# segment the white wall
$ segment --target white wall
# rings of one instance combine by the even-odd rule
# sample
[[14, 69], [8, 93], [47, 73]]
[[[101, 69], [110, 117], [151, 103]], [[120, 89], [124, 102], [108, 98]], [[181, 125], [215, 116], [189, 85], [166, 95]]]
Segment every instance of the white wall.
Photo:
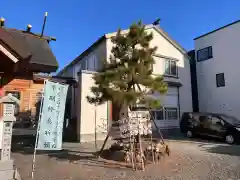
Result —
[[[156, 53], [158, 55], [169, 57], [177, 60], [178, 72], [178, 79], [174, 78], [164, 78], [169, 80], [170, 81], [179, 82], [183, 85], [179, 88], [180, 113], [188, 111], [192, 111], [192, 100], [191, 89], [190, 68], [190, 63], [188, 57], [181, 52], [160, 34], [154, 29], [148, 29], [147, 32], [152, 32], [154, 37], [150, 45], [152, 47], [156, 46], [158, 47]], [[159, 58], [155, 57], [154, 73], [158, 74], [162, 74], [164, 73], [165, 63], [164, 58]]]
[[[150, 45], [159, 47], [158, 48], [155, 54], [166, 56], [177, 60], [178, 71], [178, 75], [179, 79], [172, 78], [168, 78], [168, 80], [179, 82], [183, 85], [179, 88], [180, 113], [182, 113], [188, 111], [192, 111], [192, 100], [191, 89], [190, 68], [190, 64], [189, 60], [186, 55], [185, 55], [181, 52], [155, 30], [153, 29], [149, 29], [148, 32], [152, 32], [154, 37]], [[160, 61], [156, 61], [155, 67], [154, 69], [154, 73], [163, 72], [164, 67], [161, 67], [165, 64]]]
[[[157, 46], [158, 48], [156, 53], [157, 55], [166, 56], [173, 59], [177, 60], [179, 78], [165, 78], [172, 81], [181, 82], [183, 86], [179, 88], [180, 100], [180, 112], [192, 111], [191, 83], [190, 78], [190, 67], [188, 58], [168, 41], [157, 32], [153, 29], [149, 29], [146, 31], [152, 32], [154, 36], [151, 46]], [[78, 99], [77, 111], [78, 113], [78, 132], [81, 142], [90, 140], [88, 139], [94, 140], [95, 126], [95, 120], [94, 111], [95, 107], [87, 102], [86, 96], [91, 94], [90, 88], [94, 83], [92, 79], [92, 74], [88, 71], [82, 71], [79, 76]], [[99, 67], [101, 63], [92, 63], [97, 59], [98, 62], [105, 58], [109, 58], [111, 51], [113, 45], [110, 39], [108, 39], [97, 46], [91, 53], [84, 57], [81, 61], [81, 69], [86, 69], [94, 71]], [[101, 119], [107, 118], [106, 111], [106, 103], [105, 105], [99, 106], [97, 112], [97, 124], [102, 124]], [[154, 73], [158, 74], [162, 74], [164, 69], [164, 59], [158, 58], [156, 56], [156, 63], [154, 66]], [[106, 136], [104, 134], [99, 136], [99, 138], [102, 139]]]
[[[190, 68], [190, 63], [188, 57], [181, 52], [175, 47], [158, 32], [154, 29], [153, 28], [145, 30], [148, 31], [146, 32], [153, 33], [154, 38], [151, 42], [150, 46], [154, 47], [156, 46], [158, 47], [156, 53], [156, 55], [169, 57], [169, 58], [176, 59], [177, 61], [179, 79], [173, 78], [165, 78], [172, 81], [181, 82], [183, 86], [179, 88], [180, 100], [179, 98], [180, 104], [180, 112], [192, 111], [192, 100], [191, 89]], [[163, 74], [164, 72], [165, 63], [164, 58], [155, 57], [155, 63], [154, 68], [153, 66], [154, 71], [153, 73], [159, 74]], [[111, 50], [113, 45], [110, 39], [108, 39], [107, 42], [107, 56], [109, 57], [111, 53]]]
[[[89, 94], [91, 97], [92, 93], [90, 88], [94, 85], [94, 80], [92, 79], [94, 72], [88, 71], [82, 71], [79, 75], [79, 89], [78, 96], [79, 94], [78, 103], [78, 107], [77, 105], [78, 111], [77, 119], [78, 123], [77, 122], [78, 129], [78, 135], [80, 142], [94, 141], [95, 139], [95, 129], [97, 133], [97, 140], [104, 140], [105, 136], [106, 136], [106, 132], [103, 126], [107, 124], [108, 122], [108, 108], [107, 103], [97, 106], [96, 107], [88, 102], [86, 98]], [[96, 117], [95, 114], [95, 107], [96, 109]]]
[[[198, 91], [199, 99], [199, 107], [200, 111], [207, 112], [211, 112], [224, 113], [238, 117], [240, 117], [240, 113], [239, 109], [240, 105], [240, 98], [239, 94], [240, 82], [238, 79], [239, 77], [239, 63], [240, 51], [239, 47], [240, 37], [240, 23], [238, 23], [210, 34], [199, 39], [195, 40], [195, 51], [212, 45], [213, 58], [200, 62], [196, 62], [197, 70]], [[216, 87], [216, 73], [224, 73], [225, 79], [225, 87]]]
[[[79, 60], [74, 64], [69, 66], [60, 73], [59, 76], [68, 77], [72, 77], [76, 79], [78, 82], [78, 72], [80, 72], [82, 70], [96, 71], [99, 67], [99, 63], [101, 60], [102, 59], [106, 57], [106, 41], [103, 41], [95, 47], [94, 48], [90, 53], [83, 57], [78, 57], [77, 59]], [[77, 89], [72, 89], [71, 92], [72, 99], [77, 99], [79, 95], [76, 93]], [[72, 108], [72, 116], [75, 117], [76, 113], [76, 111], [74, 107], [76, 106], [73, 100], [72, 100], [71, 104]]]
[[[168, 77], [165, 78], [166, 80], [175, 82], [179, 82], [183, 85], [179, 88], [179, 97], [180, 111], [180, 115], [184, 112], [191, 112], [192, 110], [192, 100], [191, 87], [190, 68], [190, 64], [189, 60], [187, 56], [181, 52], [153, 28], [151, 28], [146, 30], [147, 32], [152, 33], [154, 38], [151, 42], [150, 46], [154, 47], [156, 46], [158, 47], [156, 53], [155, 59], [155, 63], [153, 67], [153, 73], [156, 74], [162, 74], [164, 73], [165, 65], [165, 58], [160, 58], [165, 56], [171, 59], [175, 59], [177, 61], [178, 71], [178, 78], [174, 78]], [[107, 39], [107, 53], [108, 59], [111, 54], [111, 50], [113, 46], [113, 45], [110, 39]], [[167, 104], [168, 103], [165, 99], [165, 102], [162, 102]]]

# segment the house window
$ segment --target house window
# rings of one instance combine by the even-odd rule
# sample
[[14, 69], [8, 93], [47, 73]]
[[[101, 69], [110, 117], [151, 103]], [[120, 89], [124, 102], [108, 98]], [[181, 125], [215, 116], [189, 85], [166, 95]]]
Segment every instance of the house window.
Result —
[[165, 119], [170, 120], [178, 120], [178, 113], [177, 108], [165, 108]]
[[197, 53], [197, 60], [198, 62], [203, 61], [209, 59], [213, 57], [212, 54], [212, 46], [202, 49], [198, 50]]
[[176, 108], [163, 108], [165, 109], [153, 110], [151, 112], [152, 118], [154, 118], [154, 120], [178, 120], [178, 109]]
[[176, 61], [175, 60], [171, 60], [167, 59], [166, 61], [165, 59], [165, 75], [177, 76], [177, 68]]
[[221, 87], [225, 86], [225, 80], [224, 73], [218, 73], [220, 74], [216, 74], [216, 83], [217, 87]]
[[161, 109], [157, 110], [153, 110], [151, 111], [151, 115], [154, 120], [164, 120], [164, 117], [163, 110]]

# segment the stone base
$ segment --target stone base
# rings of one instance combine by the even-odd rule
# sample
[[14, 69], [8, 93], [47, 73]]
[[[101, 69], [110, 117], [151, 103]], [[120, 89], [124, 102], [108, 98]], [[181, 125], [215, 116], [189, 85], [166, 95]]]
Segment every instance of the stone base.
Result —
[[78, 137], [78, 142], [82, 143], [89, 142], [94, 142], [95, 140], [100, 141], [102, 141], [106, 138], [107, 134], [108, 133], [98, 133], [97, 132], [96, 137], [94, 133], [92, 134], [79, 134]]
[[15, 179], [14, 175], [14, 171], [13, 160], [8, 160], [6, 161], [0, 161], [0, 179], [3, 180], [10, 180]]

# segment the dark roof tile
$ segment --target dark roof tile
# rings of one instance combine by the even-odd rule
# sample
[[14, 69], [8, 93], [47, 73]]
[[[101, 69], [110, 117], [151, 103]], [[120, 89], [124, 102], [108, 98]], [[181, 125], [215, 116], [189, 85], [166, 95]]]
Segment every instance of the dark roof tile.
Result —
[[17, 56], [23, 59], [27, 58], [30, 55], [26, 48], [25, 49], [22, 45], [22, 43], [20, 43], [20, 39], [19, 38], [14, 36], [10, 33], [4, 28], [0, 28], [0, 41], [6, 46], [7, 46], [8, 49], [14, 53], [15, 53], [15, 56], [17, 53]]
[[29, 58], [29, 63], [34, 65], [33, 67], [37, 67], [35, 65], [37, 64], [41, 65], [50, 66], [51, 71], [56, 71], [58, 67], [58, 63], [48, 43], [48, 40], [41, 38], [37, 35], [35, 34], [13, 29], [0, 28], [2, 33], [2, 35], [0, 32], [0, 40], [1, 40], [10, 47], [12, 51], [16, 52], [21, 58], [26, 59], [24, 58]]

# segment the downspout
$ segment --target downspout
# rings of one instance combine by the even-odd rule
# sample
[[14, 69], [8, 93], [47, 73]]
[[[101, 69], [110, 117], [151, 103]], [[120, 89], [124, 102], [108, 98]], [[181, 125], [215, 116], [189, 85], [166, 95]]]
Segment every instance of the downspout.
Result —
[[180, 99], [179, 86], [177, 88], [177, 92], [178, 106], [178, 121], [180, 121], [180, 115], [181, 117], [180, 108], [181, 110], [180, 105]]

